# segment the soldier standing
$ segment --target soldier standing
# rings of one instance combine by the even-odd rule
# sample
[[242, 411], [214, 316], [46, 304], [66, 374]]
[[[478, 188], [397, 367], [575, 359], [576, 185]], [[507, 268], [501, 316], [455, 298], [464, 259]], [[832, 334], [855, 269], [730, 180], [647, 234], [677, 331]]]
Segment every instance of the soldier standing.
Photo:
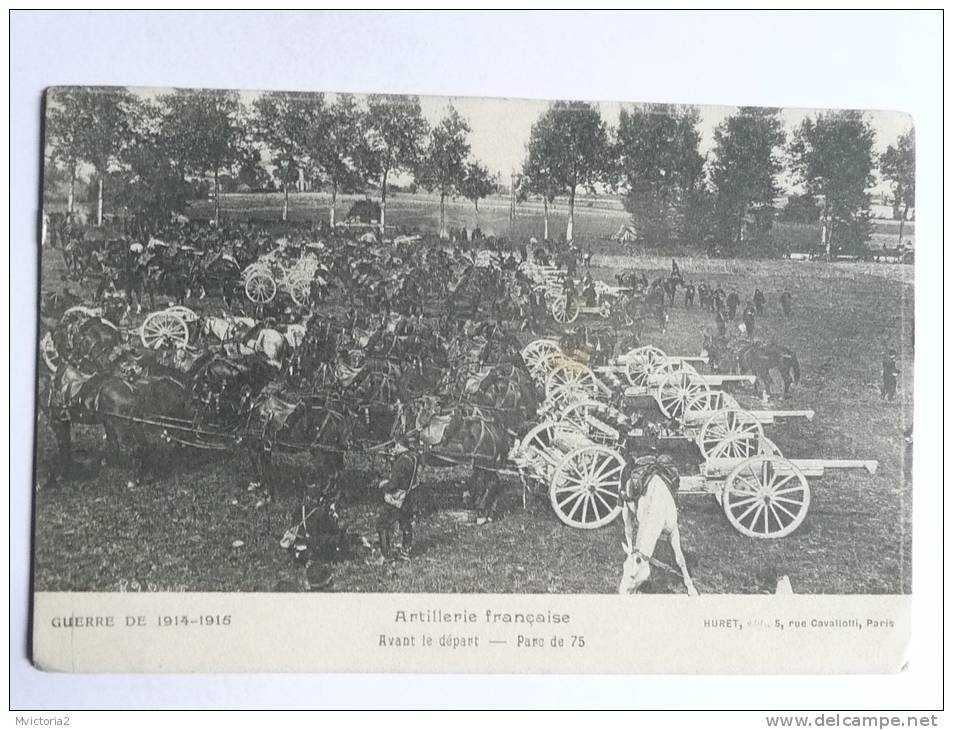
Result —
[[395, 525], [399, 526], [402, 534], [401, 547], [396, 557], [409, 561], [414, 540], [413, 525], [416, 515], [421, 458], [417, 450], [411, 449], [405, 437], [395, 444], [389, 479], [383, 480], [380, 485], [383, 492], [384, 507], [377, 521], [377, 528], [382, 556], [386, 559], [392, 558], [391, 534]]
[[747, 304], [743, 314], [743, 318], [745, 330], [748, 337], [753, 337], [755, 330], [755, 309], [753, 304], [749, 301]]
[[882, 400], [886, 400], [893, 401], [896, 395], [897, 385], [897, 377], [900, 373], [896, 363], [897, 351], [890, 349], [885, 355], [882, 362], [882, 379], [881, 396]]
[[695, 287], [692, 282], [688, 282], [685, 286], [684, 300], [685, 310], [692, 308], [694, 305], [695, 291]]
[[792, 313], [792, 296], [789, 291], [784, 291], [780, 297], [780, 302], [783, 312], [785, 316], [790, 317]]
[[758, 288], [756, 288], [753, 297], [753, 301], [756, 311], [759, 316], [763, 314], [764, 307], [765, 303], [765, 297], [762, 291]]
[[728, 319], [733, 322], [736, 319], [737, 309], [740, 303], [740, 299], [737, 293], [733, 290], [728, 294], [726, 302], [728, 310]]

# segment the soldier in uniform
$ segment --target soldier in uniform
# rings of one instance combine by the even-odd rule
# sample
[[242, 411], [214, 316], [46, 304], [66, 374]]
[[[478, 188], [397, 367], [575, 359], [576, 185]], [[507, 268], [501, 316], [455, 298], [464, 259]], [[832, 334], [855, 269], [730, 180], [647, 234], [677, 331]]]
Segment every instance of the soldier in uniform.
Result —
[[743, 313], [743, 320], [746, 333], [749, 338], [754, 336], [755, 328], [755, 317], [756, 311], [753, 304], [749, 301]]
[[733, 289], [728, 295], [726, 300], [728, 311], [728, 320], [733, 321], [736, 319], [737, 309], [740, 303], [740, 299], [737, 293]]
[[756, 311], [759, 316], [763, 314], [764, 307], [766, 300], [764, 295], [760, 288], [756, 288], [753, 297], [753, 301]]
[[882, 400], [886, 400], [893, 401], [895, 397], [898, 383], [897, 378], [900, 372], [896, 362], [897, 354], [895, 350], [892, 349], [887, 351], [882, 362], [882, 377], [881, 396]]
[[692, 308], [694, 306], [694, 302], [696, 290], [694, 285], [692, 282], [688, 282], [685, 286], [684, 301], [685, 310]]
[[410, 441], [405, 437], [398, 440], [392, 453], [393, 457], [389, 478], [384, 480], [380, 484], [383, 496], [384, 506], [377, 521], [377, 528], [381, 553], [386, 560], [393, 556], [391, 538], [394, 526], [399, 526], [402, 534], [401, 544], [397, 557], [403, 560], [410, 560], [414, 537], [413, 526], [416, 515], [421, 464], [421, 458], [417, 449], [411, 447]]
[[779, 300], [782, 308], [783, 313], [787, 316], [790, 317], [792, 313], [792, 296], [789, 291], [784, 291], [781, 295]]

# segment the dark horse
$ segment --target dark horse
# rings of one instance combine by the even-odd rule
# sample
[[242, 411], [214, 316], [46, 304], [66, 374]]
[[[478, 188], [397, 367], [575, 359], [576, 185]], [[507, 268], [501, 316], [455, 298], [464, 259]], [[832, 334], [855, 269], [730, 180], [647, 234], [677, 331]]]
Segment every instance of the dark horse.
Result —
[[89, 375], [67, 362], [59, 367], [51, 384], [48, 402], [49, 415], [59, 451], [59, 474], [68, 477], [72, 468], [71, 430], [73, 423], [104, 426], [107, 444], [107, 460], [118, 464], [123, 443], [132, 447], [136, 480], [141, 479], [153, 465], [150, 458], [152, 453], [146, 435], [149, 430], [160, 431], [168, 441], [202, 447], [225, 447], [239, 438], [240, 415], [273, 374], [273, 369], [258, 356], [236, 363], [211, 355], [198, 359], [187, 372], [183, 372], [144, 358], [137, 363], [140, 372], [120, 373], [120, 369], [105, 370]]
[[414, 402], [413, 431], [423, 446], [422, 453], [425, 465], [433, 467], [449, 467], [467, 465], [472, 467], [472, 482], [481, 494], [477, 507], [477, 523], [481, 524], [494, 514], [504, 485], [499, 476], [499, 470], [505, 466], [518, 440], [509, 428], [497, 418], [467, 404], [460, 404], [455, 407], [442, 408], [436, 396], [422, 396]]
[[351, 438], [351, 417], [342, 409], [334, 408], [314, 397], [296, 397], [277, 392], [268, 392], [261, 395], [251, 408], [244, 433], [243, 443], [247, 449], [256, 476], [250, 487], [266, 486], [269, 499], [276, 495], [277, 487], [272, 468], [272, 456], [275, 451], [294, 453], [306, 451], [310, 453], [315, 471], [332, 481], [344, 470], [344, 454]]
[[758, 341], [741, 340], [733, 342], [724, 337], [713, 337], [706, 334], [703, 345], [703, 353], [708, 359], [713, 371], [717, 372], [745, 374], [750, 373], [756, 376], [755, 388], [760, 388], [763, 400], [767, 401], [770, 395], [770, 371], [774, 370], [779, 373], [784, 385], [784, 398], [788, 397], [792, 383], [797, 384], [800, 378], [800, 369], [797, 356], [792, 350], [775, 344], [768, 344]]
[[107, 448], [106, 461], [115, 464], [119, 463], [122, 444], [128, 441], [132, 447], [136, 479], [141, 478], [148, 468], [150, 451], [142, 421], [146, 418], [188, 418], [188, 394], [182, 384], [169, 377], [160, 377], [132, 380], [107, 371], [90, 375], [83, 373], [66, 362], [58, 368], [50, 387], [48, 402], [48, 411], [58, 448], [58, 469], [50, 475], [50, 482], [55, 482], [58, 476], [70, 478], [74, 466], [72, 450], [72, 424], [100, 425], [104, 428]]

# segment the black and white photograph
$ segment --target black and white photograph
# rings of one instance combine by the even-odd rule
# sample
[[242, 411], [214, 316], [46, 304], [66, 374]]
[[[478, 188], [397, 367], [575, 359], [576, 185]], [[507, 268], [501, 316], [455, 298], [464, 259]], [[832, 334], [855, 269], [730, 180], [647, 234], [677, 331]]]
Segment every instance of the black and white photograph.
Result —
[[909, 594], [911, 590], [911, 469], [913, 454], [914, 264], [917, 255], [916, 134], [912, 116], [892, 111], [177, 88], [57, 86], [44, 96], [35, 488], [34, 590], [64, 592], [628, 594]]

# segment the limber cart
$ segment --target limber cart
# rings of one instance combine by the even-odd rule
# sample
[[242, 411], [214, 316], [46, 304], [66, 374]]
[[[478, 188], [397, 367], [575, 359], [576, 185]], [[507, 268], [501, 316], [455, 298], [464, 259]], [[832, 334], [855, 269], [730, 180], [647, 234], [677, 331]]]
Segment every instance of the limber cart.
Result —
[[[72, 307], [64, 312], [60, 320], [60, 326], [76, 326], [80, 321], [91, 318], [98, 318], [107, 326], [114, 330], [121, 338], [138, 337], [144, 347], [151, 350], [165, 346], [184, 347], [194, 340], [200, 318], [196, 313], [187, 307], [175, 305], [150, 313], [139, 327], [122, 328], [102, 317], [102, 309], [83, 306]], [[40, 339], [40, 353], [43, 361], [51, 373], [55, 372], [61, 360], [61, 354], [57, 351], [52, 332], [48, 332]]]

